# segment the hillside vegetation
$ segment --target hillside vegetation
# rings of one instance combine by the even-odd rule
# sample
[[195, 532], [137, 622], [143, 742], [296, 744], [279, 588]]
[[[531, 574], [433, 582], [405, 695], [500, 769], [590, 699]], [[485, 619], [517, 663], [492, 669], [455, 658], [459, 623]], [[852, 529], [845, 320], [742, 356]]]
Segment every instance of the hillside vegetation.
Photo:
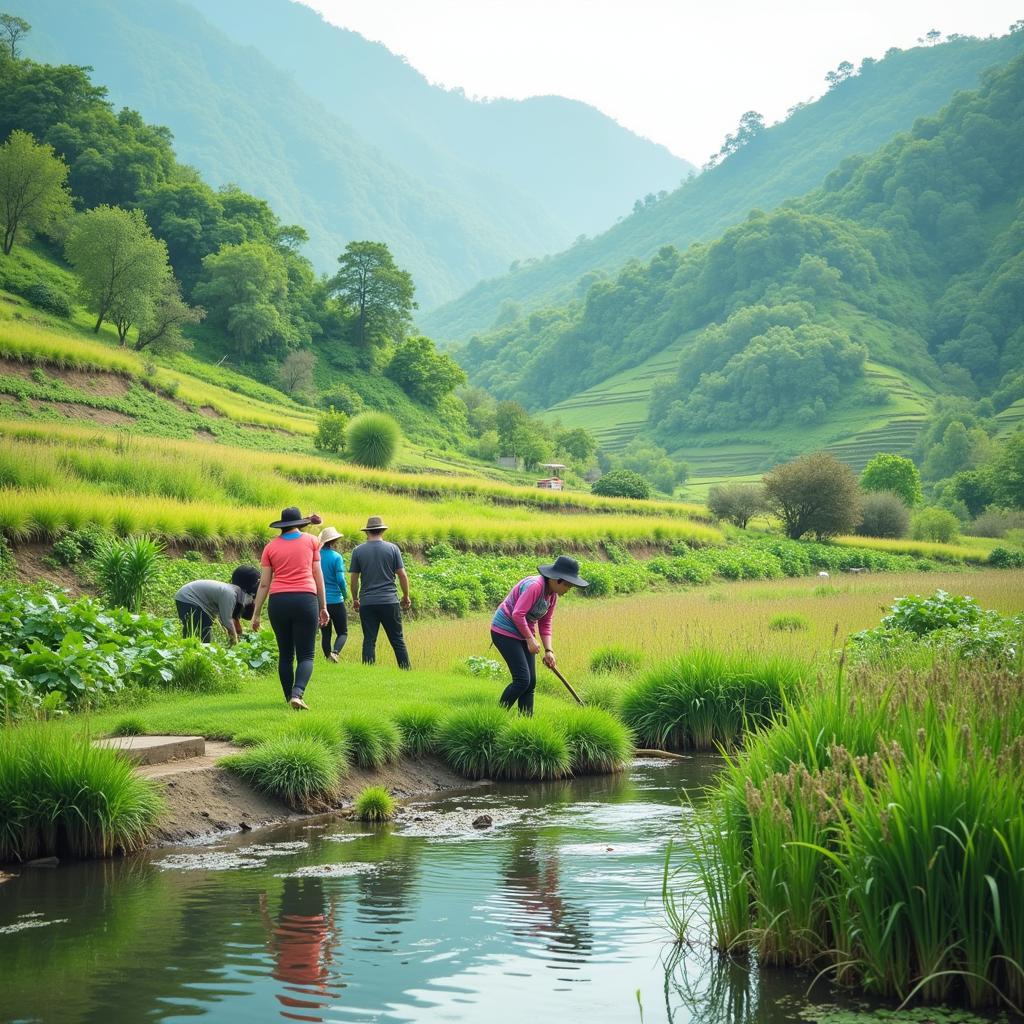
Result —
[[580, 301], [597, 278], [618, 272], [630, 259], [650, 259], [664, 243], [684, 248], [694, 241], [709, 241], [740, 221], [755, 207], [766, 211], [821, 184], [826, 175], [847, 156], [870, 153], [898, 132], [908, 130], [918, 116], [934, 114], [958, 90], [976, 88], [983, 70], [1011, 59], [1024, 45], [1024, 32], [995, 39], [954, 38], [942, 45], [890, 51], [882, 61], [864, 61], [858, 73], [843, 80], [816, 102], [797, 105], [785, 121], [765, 129], [737, 152], [657, 202], [647, 204], [600, 235], [546, 258], [526, 260], [510, 273], [479, 284], [459, 298], [420, 318], [424, 330], [442, 341], [464, 341], [522, 313]]
[[128, 5], [111, 0], [10, 0], [4, 8], [33, 24], [25, 52], [45, 61], [91, 65], [118, 107], [127, 105], [172, 130], [181, 159], [197, 168], [215, 188], [232, 183], [268, 201], [285, 222], [303, 224], [310, 235], [306, 251], [319, 272], [330, 271], [345, 241], [362, 238], [383, 239], [412, 274], [424, 309], [455, 296], [479, 280], [505, 270], [511, 260], [561, 247], [581, 232], [602, 229], [643, 193], [676, 185], [689, 166], [654, 144], [640, 139], [586, 105], [556, 99], [483, 105], [430, 85], [398, 57], [352, 33], [341, 33], [298, 4], [195, 5], [169, 0]]
[[[1024, 384], [1021, 176], [1024, 147], [1024, 57], [987, 73], [978, 93], [961, 93], [937, 117], [923, 118], [872, 156], [849, 158], [828, 176], [823, 187], [770, 213], [758, 210], [711, 245], [694, 244], [684, 253], [665, 245], [649, 263], [628, 266], [615, 280], [594, 284], [580, 306], [537, 313], [471, 343], [460, 354], [473, 379], [529, 406], [548, 406], [579, 422], [595, 407], [607, 442], [623, 444], [635, 431], [646, 430], [668, 448], [689, 453], [706, 445], [744, 444], [751, 458], [729, 468], [756, 471], [768, 455], [835, 443], [855, 463], [877, 450], [910, 450], [930, 391], [992, 397], [997, 413], [1019, 400]], [[618, 401], [622, 419], [600, 407]]]

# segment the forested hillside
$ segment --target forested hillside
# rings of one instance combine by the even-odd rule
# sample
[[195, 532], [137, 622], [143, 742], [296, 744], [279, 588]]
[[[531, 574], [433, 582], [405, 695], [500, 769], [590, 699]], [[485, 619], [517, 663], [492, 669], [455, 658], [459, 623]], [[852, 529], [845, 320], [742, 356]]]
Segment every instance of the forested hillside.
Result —
[[[460, 355], [475, 381], [485, 381], [496, 393], [534, 407], [552, 406], [592, 385], [671, 353], [651, 394], [646, 430], [671, 450], [699, 444], [707, 437], [756, 437], [775, 430], [786, 434], [775, 450], [814, 445], [843, 434], [842, 418], [852, 407], [885, 409], [908, 386], [920, 397], [932, 389], [972, 399], [990, 395], [995, 412], [1008, 408], [1024, 394], [1024, 56], [985, 74], [980, 91], [959, 94], [937, 116], [922, 118], [870, 157], [849, 157], [827, 176], [823, 187], [770, 213], [758, 210], [710, 245], [695, 244], [684, 252], [667, 245], [647, 264], [634, 264], [614, 279], [594, 284], [578, 307], [532, 314], [469, 344]], [[581, 411], [578, 399], [556, 409]], [[905, 451], [913, 447], [914, 434], [902, 440]]]
[[[281, 32], [279, 59], [244, 44], [276, 9], [238, 13], [254, 32], [237, 42], [204, 17], [206, 6], [166, 0], [135, 4], [119, 0], [10, 0], [4, 8], [33, 24], [27, 54], [45, 61], [91, 65], [117, 106], [128, 105], [172, 130], [180, 159], [197, 167], [214, 187], [232, 183], [268, 201], [284, 221], [302, 223], [310, 234], [306, 251], [319, 271], [329, 271], [345, 242], [362, 237], [383, 240], [413, 275], [424, 310], [461, 292], [483, 277], [506, 270], [511, 260], [565, 246], [577, 233], [610, 223], [639, 194], [679, 182], [687, 165], [580, 104], [537, 104], [503, 117], [504, 105], [479, 105], [429, 86], [398, 58], [354, 35], [333, 30], [303, 8], [287, 12], [305, 31], [312, 18], [319, 35], [308, 40], [311, 95], [307, 90], [293, 31]], [[553, 132], [563, 138], [549, 171], [538, 180], [535, 159], [509, 165], [496, 174], [488, 139], [507, 130], [509, 117], [519, 121], [518, 140], [535, 136], [541, 149]], [[603, 166], [601, 175], [592, 175], [587, 204], [565, 205], [565, 186], [551, 183], [565, 172], [577, 181], [585, 166]], [[464, 111], [457, 119], [446, 113], [447, 138], [430, 131], [435, 107]], [[317, 80], [316, 73], [332, 67], [348, 71], [348, 86], [335, 75]]]
[[748, 141], [723, 161], [659, 201], [646, 204], [601, 235], [548, 258], [526, 261], [510, 274], [477, 285], [465, 295], [421, 318], [424, 329], [441, 341], [462, 340], [534, 309], [577, 302], [600, 275], [618, 272], [631, 258], [650, 259], [664, 243], [684, 248], [695, 240], [712, 240], [756, 207], [766, 211], [821, 184], [824, 178], [845, 156], [870, 153], [897, 132], [909, 129], [916, 117], [935, 113], [957, 90], [976, 88], [983, 69], [1007, 61], [1024, 47], [1024, 32], [993, 39], [956, 38], [940, 45], [890, 51], [881, 62], [864, 61], [857, 73], [841, 73], [832, 88], [818, 101], [795, 109], [784, 122], [744, 137]]

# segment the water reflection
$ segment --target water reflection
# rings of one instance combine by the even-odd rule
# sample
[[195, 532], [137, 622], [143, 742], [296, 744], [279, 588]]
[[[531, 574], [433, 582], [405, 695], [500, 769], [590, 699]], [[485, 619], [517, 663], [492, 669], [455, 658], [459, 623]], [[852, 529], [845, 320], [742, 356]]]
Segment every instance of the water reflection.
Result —
[[336, 978], [333, 969], [334, 958], [341, 945], [333, 903], [326, 899], [322, 881], [315, 878], [286, 878], [281, 889], [279, 910], [276, 919], [270, 915], [268, 895], [265, 891], [259, 894], [259, 909], [268, 937], [268, 948], [274, 957], [273, 978], [285, 984], [274, 995], [283, 1008], [280, 1016], [292, 1020], [322, 1022], [325, 1018], [315, 1011], [325, 1011], [340, 994], [343, 983]]

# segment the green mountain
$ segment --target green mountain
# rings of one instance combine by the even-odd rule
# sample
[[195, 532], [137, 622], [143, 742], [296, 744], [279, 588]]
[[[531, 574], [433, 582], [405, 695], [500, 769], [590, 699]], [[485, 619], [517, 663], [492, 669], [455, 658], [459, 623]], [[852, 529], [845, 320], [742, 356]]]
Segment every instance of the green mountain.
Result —
[[[91, 65], [116, 105], [127, 104], [174, 131], [176, 153], [215, 186], [233, 183], [267, 200], [284, 221], [304, 224], [310, 235], [307, 251], [318, 270], [328, 271], [348, 240], [385, 240], [401, 265], [413, 273], [424, 310], [507, 267], [512, 259], [562, 246], [581, 231], [610, 222], [635, 195], [678, 181], [689, 167], [661, 148], [635, 137], [589, 107], [555, 99], [528, 104], [476, 104], [428, 85], [397, 57], [355, 35], [332, 29], [306, 9], [284, 3], [243, 5], [234, 18], [228, 5], [210, 10], [239, 30], [237, 42], [205, 17], [206, 7], [169, 0], [132, 4], [119, 0], [9, 0], [4, 9], [29, 21], [33, 29], [24, 46], [26, 54], [40, 60]], [[525, 161], [497, 174], [489, 144], [516, 120], [520, 138], [564, 139], [544, 171], [524, 172]], [[588, 185], [589, 199], [563, 211], [566, 186], [551, 181], [588, 164], [607, 165]], [[255, 48], [242, 30], [265, 26], [272, 36], [282, 13], [289, 27], [281, 30], [281, 62]], [[430, 126], [430, 102], [467, 112], [435, 140]], [[317, 95], [303, 89], [301, 33], [309, 31], [308, 83]], [[347, 85], [329, 71], [333, 63], [351, 75]], [[396, 111], [385, 124], [381, 107]], [[363, 131], [381, 119], [379, 131]]]
[[771, 212], [757, 210], [711, 244], [695, 244], [684, 252], [665, 245], [648, 264], [633, 263], [614, 279], [597, 282], [573, 308], [533, 313], [472, 342], [460, 353], [473, 381], [532, 407], [547, 407], [567, 425], [593, 426], [613, 450], [641, 431], [698, 463], [704, 475], [749, 475], [795, 452], [831, 445], [856, 464], [880, 449], [910, 452], [924, 414], [938, 393], [990, 397], [998, 414], [1024, 395], [1024, 55], [984, 74], [980, 91], [959, 93], [937, 116], [923, 118], [869, 157], [845, 158], [818, 189]]
[[863, 63], [858, 74], [847, 78], [817, 101], [795, 110], [787, 120], [762, 132], [751, 143], [708, 172], [702, 173], [662, 200], [637, 211], [597, 237], [579, 243], [557, 255], [523, 262], [513, 273], [477, 284], [468, 293], [421, 318], [421, 325], [433, 338], [464, 341], [517, 313], [578, 300], [599, 275], [618, 272], [630, 259], [649, 259], [667, 242], [683, 249], [694, 241], [712, 239], [743, 219], [751, 208], [770, 209], [821, 184], [826, 174], [848, 155], [870, 153], [898, 131], [909, 129], [916, 117], [934, 113], [958, 90], [976, 88], [983, 69], [1009, 60], [1024, 47], [1024, 32], [993, 39], [958, 38], [937, 46], [890, 51], [882, 61]]

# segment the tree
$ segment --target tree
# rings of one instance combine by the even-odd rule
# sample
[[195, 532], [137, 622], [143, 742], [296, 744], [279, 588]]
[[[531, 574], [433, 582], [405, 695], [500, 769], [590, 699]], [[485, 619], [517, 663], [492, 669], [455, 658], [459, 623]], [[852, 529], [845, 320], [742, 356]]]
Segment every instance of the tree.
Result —
[[878, 453], [869, 461], [860, 478], [860, 485], [863, 490], [874, 492], [889, 492], [897, 494], [909, 508], [921, 504], [922, 494], [920, 475], [915, 465], [910, 459], [891, 453]]
[[581, 465], [586, 465], [593, 457], [597, 449], [597, 443], [593, 435], [583, 428], [572, 428], [560, 432], [557, 437], [557, 449], [563, 454]]
[[744, 113], [741, 118], [735, 134], [728, 134], [717, 156], [723, 158], [731, 155], [755, 139], [765, 128], [764, 117], [759, 112], [751, 110]]
[[741, 528], [746, 528], [751, 518], [766, 510], [766, 499], [764, 487], [759, 484], [730, 483], [714, 486], [709, 489], [707, 503], [709, 509], [716, 518], [728, 520]]
[[6, 255], [10, 253], [18, 235], [27, 231], [51, 230], [71, 214], [70, 196], [66, 184], [69, 168], [50, 146], [37, 144], [29, 133], [16, 129], [0, 148], [0, 213], [3, 219], [4, 230], [2, 251]]
[[318, 418], [317, 433], [315, 439], [315, 447], [320, 450], [335, 453], [343, 452], [345, 445], [345, 434], [348, 417], [342, 412], [338, 411], [332, 406]]
[[340, 268], [331, 283], [332, 292], [338, 294], [355, 312], [355, 344], [364, 348], [390, 340], [399, 341], [411, 320], [411, 312], [415, 307], [412, 276], [397, 267], [387, 245], [380, 242], [361, 241], [349, 243], [338, 259]]
[[958, 537], [960, 525], [959, 521], [953, 513], [945, 509], [931, 507], [923, 509], [914, 515], [911, 526], [912, 537], [916, 540], [923, 540], [941, 543], [951, 543]]
[[808, 532], [813, 533], [820, 539], [851, 532], [859, 524], [861, 517], [861, 497], [856, 477], [851, 468], [826, 452], [815, 452], [775, 468], [763, 478], [768, 505], [781, 517], [787, 537], [798, 539]]
[[993, 487], [998, 502], [1008, 507], [1024, 508], [1024, 432], [1019, 430], [1000, 445], [995, 454], [992, 464], [992, 473]]
[[671, 459], [665, 449], [648, 440], [638, 437], [633, 440], [620, 455], [611, 457], [611, 468], [629, 470], [639, 474], [654, 485], [658, 490], [670, 495], [674, 492], [676, 486], [687, 479], [689, 468], [685, 463]]
[[9, 51], [9, 55], [12, 60], [16, 60], [19, 55], [17, 44], [22, 37], [28, 34], [31, 28], [30, 24], [22, 18], [6, 13], [0, 13], [0, 37], [3, 37], [3, 47]]
[[291, 344], [293, 333], [283, 311], [288, 293], [288, 276], [284, 256], [267, 243], [248, 241], [237, 244], [225, 245], [216, 253], [203, 258], [203, 276], [194, 290], [194, 297], [206, 306], [210, 321], [222, 328], [231, 336], [240, 355], [247, 356], [256, 352], [276, 338]]
[[281, 363], [277, 370], [278, 383], [284, 392], [294, 397], [310, 395], [315, 391], [313, 373], [316, 363], [316, 355], [307, 348], [290, 352]]
[[134, 323], [144, 322], [152, 316], [155, 304], [165, 289], [170, 272], [165, 243], [153, 237], [140, 210], [127, 211], [117, 207], [101, 206], [82, 214], [77, 220], [66, 243], [66, 255], [78, 274], [82, 297], [88, 308], [98, 315], [93, 331], [98, 332], [105, 318], [116, 322], [120, 339], [123, 345], [129, 327]]
[[183, 300], [178, 282], [169, 273], [164, 281], [161, 292], [156, 301], [150, 318], [140, 326], [134, 347], [137, 352], [146, 348], [162, 354], [169, 354], [186, 350], [192, 347], [192, 343], [182, 335], [181, 329], [183, 325], [199, 323], [206, 316], [203, 307], [191, 307]]
[[592, 486], [592, 493], [603, 496], [624, 497], [638, 499], [650, 499], [652, 491], [650, 483], [638, 473], [624, 469], [616, 469], [599, 478]]
[[444, 396], [466, 382], [467, 374], [450, 356], [437, 351], [432, 340], [424, 336], [408, 337], [397, 347], [385, 371], [386, 375], [397, 383], [412, 397], [430, 406], [436, 406]]
[[884, 538], [900, 538], [906, 536], [910, 521], [910, 512], [901, 495], [890, 491], [872, 490], [863, 497], [862, 504], [862, 520], [856, 531], [861, 536]]

